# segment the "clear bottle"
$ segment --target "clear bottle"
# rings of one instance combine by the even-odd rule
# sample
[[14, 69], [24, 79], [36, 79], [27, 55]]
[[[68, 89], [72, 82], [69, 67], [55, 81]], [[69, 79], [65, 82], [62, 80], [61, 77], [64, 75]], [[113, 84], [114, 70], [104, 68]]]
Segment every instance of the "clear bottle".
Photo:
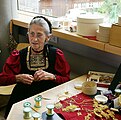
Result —
[[112, 5], [112, 11], [110, 13], [110, 22], [113, 23], [117, 23], [117, 17], [118, 19], [117, 12], [117, 3], [115, 1]]

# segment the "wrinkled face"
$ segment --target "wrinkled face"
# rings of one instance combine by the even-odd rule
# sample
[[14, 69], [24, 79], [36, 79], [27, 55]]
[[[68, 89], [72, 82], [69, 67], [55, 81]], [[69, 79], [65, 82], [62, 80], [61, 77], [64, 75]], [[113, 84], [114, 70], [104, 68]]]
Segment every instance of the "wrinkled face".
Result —
[[28, 32], [30, 32], [28, 34], [30, 46], [36, 51], [40, 51], [43, 50], [45, 42], [49, 40], [49, 36], [46, 35], [45, 30], [44, 28], [39, 25], [35, 24], [32, 24]]

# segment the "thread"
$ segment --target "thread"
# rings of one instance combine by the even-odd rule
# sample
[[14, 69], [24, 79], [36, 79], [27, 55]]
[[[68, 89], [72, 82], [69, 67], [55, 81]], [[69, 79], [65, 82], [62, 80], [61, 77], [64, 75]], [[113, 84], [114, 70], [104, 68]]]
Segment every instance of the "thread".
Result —
[[41, 115], [39, 113], [35, 112], [32, 116], [34, 120], [40, 120]]
[[119, 96], [121, 93], [121, 89], [115, 89], [115, 96], [118, 97], [119, 97]]
[[48, 115], [53, 115], [54, 113], [53, 108], [54, 110], [54, 105], [53, 104], [49, 104], [45, 107], [48, 109], [47, 114]]
[[31, 112], [31, 108], [29, 107], [25, 107], [23, 111], [24, 115], [24, 117], [23, 115], [24, 119], [30, 119], [32, 117]]
[[26, 102], [22, 105], [25, 107], [31, 107], [31, 103], [30, 102]]
[[41, 96], [36, 96], [38, 97], [35, 97], [34, 101], [35, 99], [35, 105], [34, 105], [36, 108], [40, 108], [41, 106], [41, 100], [42, 100]]

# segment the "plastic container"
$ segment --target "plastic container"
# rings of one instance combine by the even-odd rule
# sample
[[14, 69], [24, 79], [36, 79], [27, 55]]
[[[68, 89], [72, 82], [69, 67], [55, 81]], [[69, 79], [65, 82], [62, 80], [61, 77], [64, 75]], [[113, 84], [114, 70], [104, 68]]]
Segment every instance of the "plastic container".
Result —
[[96, 38], [98, 41], [105, 42], [109, 42], [110, 32], [110, 31], [112, 24], [106, 23], [103, 23], [99, 24], [99, 30], [96, 31]]
[[82, 92], [87, 95], [95, 95], [97, 92], [97, 83], [93, 81], [87, 81], [83, 83], [82, 86]]
[[87, 36], [96, 36], [96, 32], [98, 28], [100, 23], [103, 23], [103, 17], [96, 15], [82, 15], [78, 17], [77, 18], [77, 33], [78, 35]]

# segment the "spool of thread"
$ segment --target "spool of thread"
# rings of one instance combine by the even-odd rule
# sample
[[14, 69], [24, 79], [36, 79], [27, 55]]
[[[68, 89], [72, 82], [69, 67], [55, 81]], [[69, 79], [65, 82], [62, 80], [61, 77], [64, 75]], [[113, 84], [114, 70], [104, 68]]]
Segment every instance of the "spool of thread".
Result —
[[38, 97], [35, 97], [34, 101], [35, 99], [35, 105], [33, 105], [37, 108], [40, 108], [41, 107], [41, 103], [42, 97], [40, 96], [36, 96]]
[[39, 113], [35, 112], [32, 116], [34, 120], [41, 120], [40, 117], [41, 119], [41, 115]]
[[23, 111], [24, 115], [24, 117], [23, 115], [24, 119], [30, 119], [32, 117], [31, 112], [31, 108], [29, 107], [25, 107]]
[[31, 103], [30, 102], [26, 102], [22, 105], [25, 107], [30, 107], [31, 105]]
[[115, 89], [115, 96], [118, 97], [119, 97], [119, 96], [121, 93], [121, 89]]
[[54, 114], [53, 108], [54, 110], [54, 105], [53, 104], [49, 104], [45, 107], [48, 109], [47, 114], [48, 115], [50, 116]]

